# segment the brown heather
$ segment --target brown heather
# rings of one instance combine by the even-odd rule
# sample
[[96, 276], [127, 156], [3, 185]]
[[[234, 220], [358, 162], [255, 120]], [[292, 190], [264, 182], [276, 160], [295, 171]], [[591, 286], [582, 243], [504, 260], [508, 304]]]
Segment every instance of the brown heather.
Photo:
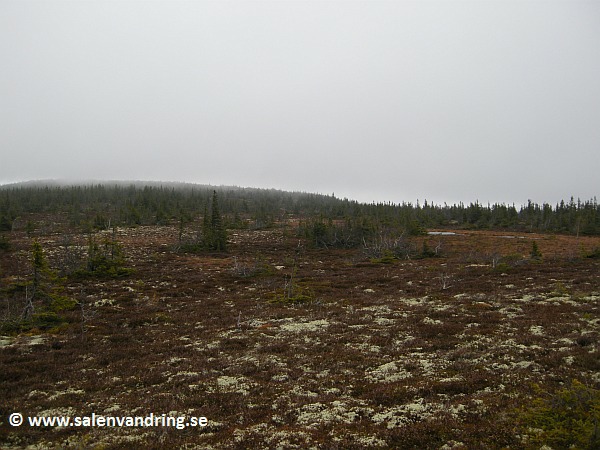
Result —
[[[55, 329], [0, 337], [0, 448], [267, 448], [376, 448], [465, 449], [540, 448], [536, 429], [523, 421], [524, 412], [535, 398], [556, 392], [575, 380], [592, 389], [600, 389], [600, 261], [580, 255], [600, 246], [600, 238], [525, 234], [523, 239], [504, 237], [507, 233], [464, 231], [461, 235], [412, 238], [419, 250], [424, 239], [432, 250], [441, 243], [441, 257], [380, 262], [365, 258], [359, 250], [315, 249], [296, 237], [293, 229], [230, 231], [228, 254], [181, 254], [172, 250], [178, 239], [178, 227], [117, 228], [116, 237], [133, 272], [123, 278], [69, 278], [65, 284], [67, 294], [88, 306], [84, 325], [80, 308], [65, 312], [68, 324]], [[208, 417], [207, 428], [52, 428], [9, 427], [6, 417], [14, 411], [27, 415], [80, 415], [145, 416], [149, 413]], [[2, 287], [26, 276], [32, 238], [21, 232], [11, 234], [11, 252], [0, 252]], [[60, 235], [37, 235], [52, 267], [59, 269], [62, 248]], [[286, 301], [282, 293], [291, 281], [305, 294], [300, 301]], [[540, 261], [530, 259], [533, 238], [543, 257]], [[85, 247], [85, 236], [73, 238]]]

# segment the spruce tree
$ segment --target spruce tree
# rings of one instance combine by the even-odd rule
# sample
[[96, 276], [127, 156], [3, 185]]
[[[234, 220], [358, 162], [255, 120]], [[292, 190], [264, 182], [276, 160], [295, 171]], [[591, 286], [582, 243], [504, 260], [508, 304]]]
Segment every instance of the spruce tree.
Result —
[[221, 215], [216, 191], [213, 192], [210, 218], [206, 212], [205, 213], [203, 223], [203, 243], [205, 248], [212, 251], [227, 251], [227, 235]]
[[24, 319], [29, 319], [35, 311], [35, 303], [39, 301], [45, 310], [51, 315], [63, 310], [72, 308], [76, 302], [63, 295], [63, 287], [60, 279], [55, 272], [49, 266], [40, 243], [36, 239], [32, 245], [31, 254], [31, 280], [28, 286], [26, 298], [26, 304], [22, 315]]
[[537, 242], [533, 241], [532, 245], [532, 249], [530, 253], [531, 258], [535, 260], [539, 260], [542, 258], [542, 254], [539, 249]]
[[218, 251], [226, 251], [227, 247], [227, 234], [223, 222], [221, 215], [220, 210], [218, 203], [217, 195], [216, 191], [213, 191], [212, 207], [211, 214], [211, 227], [213, 235], [214, 249]]
[[210, 249], [212, 241], [213, 241], [212, 236], [211, 221], [208, 212], [207, 205], [204, 206], [204, 211], [202, 224], [201, 235], [201, 240], [202, 246], [206, 249]]

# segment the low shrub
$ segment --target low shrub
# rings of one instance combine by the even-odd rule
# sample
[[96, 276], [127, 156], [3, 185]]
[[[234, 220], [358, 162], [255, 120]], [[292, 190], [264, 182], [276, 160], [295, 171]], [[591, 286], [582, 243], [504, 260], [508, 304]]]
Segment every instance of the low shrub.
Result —
[[531, 405], [521, 414], [521, 423], [525, 429], [525, 434], [528, 438], [529, 443], [538, 448], [543, 444], [555, 448], [572, 448], [586, 450], [600, 449], [600, 391], [586, 386], [577, 380], [573, 380], [570, 385], [551, 394], [542, 392], [538, 385], [534, 387], [538, 396], [532, 400]]
[[117, 278], [126, 276], [131, 274], [134, 270], [125, 266], [125, 256], [121, 245], [113, 239], [106, 239], [100, 246], [94, 239], [90, 237], [88, 245], [88, 251], [87, 262], [84, 268], [74, 271], [73, 275], [77, 278], [84, 278], [92, 276], [96, 277]]
[[595, 247], [595, 248], [586, 254], [586, 258], [600, 259], [600, 247]]
[[273, 267], [267, 263], [264, 259], [260, 258], [256, 259], [251, 263], [242, 262], [238, 261], [237, 257], [234, 257], [234, 263], [231, 272], [234, 276], [244, 278], [249, 278], [262, 275], [270, 275], [274, 273]]
[[4, 235], [0, 235], [0, 250], [5, 251], [11, 250], [10, 249], [10, 242], [6, 236]]

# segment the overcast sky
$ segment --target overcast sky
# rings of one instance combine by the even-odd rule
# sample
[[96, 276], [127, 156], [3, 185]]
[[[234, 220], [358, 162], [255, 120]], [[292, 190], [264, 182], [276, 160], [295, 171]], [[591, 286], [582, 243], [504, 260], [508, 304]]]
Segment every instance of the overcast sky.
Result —
[[554, 202], [574, 196], [586, 200], [600, 193], [600, 1], [215, 1], [1, 1], [0, 6], [0, 183], [37, 179], [101, 179], [181, 181], [318, 192], [365, 201], [506, 202]]

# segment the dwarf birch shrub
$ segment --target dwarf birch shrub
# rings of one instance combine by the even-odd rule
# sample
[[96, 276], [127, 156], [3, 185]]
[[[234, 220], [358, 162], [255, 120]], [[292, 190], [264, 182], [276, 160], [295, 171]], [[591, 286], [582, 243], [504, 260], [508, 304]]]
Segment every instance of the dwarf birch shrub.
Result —
[[530, 407], [523, 412], [521, 419], [527, 431], [529, 442], [537, 448], [541, 445], [545, 445], [556, 448], [587, 450], [592, 450], [600, 448], [600, 391], [587, 386], [574, 379], [568, 387], [563, 388], [552, 394], [544, 393], [538, 386], [534, 387], [539, 397], [533, 399]]

